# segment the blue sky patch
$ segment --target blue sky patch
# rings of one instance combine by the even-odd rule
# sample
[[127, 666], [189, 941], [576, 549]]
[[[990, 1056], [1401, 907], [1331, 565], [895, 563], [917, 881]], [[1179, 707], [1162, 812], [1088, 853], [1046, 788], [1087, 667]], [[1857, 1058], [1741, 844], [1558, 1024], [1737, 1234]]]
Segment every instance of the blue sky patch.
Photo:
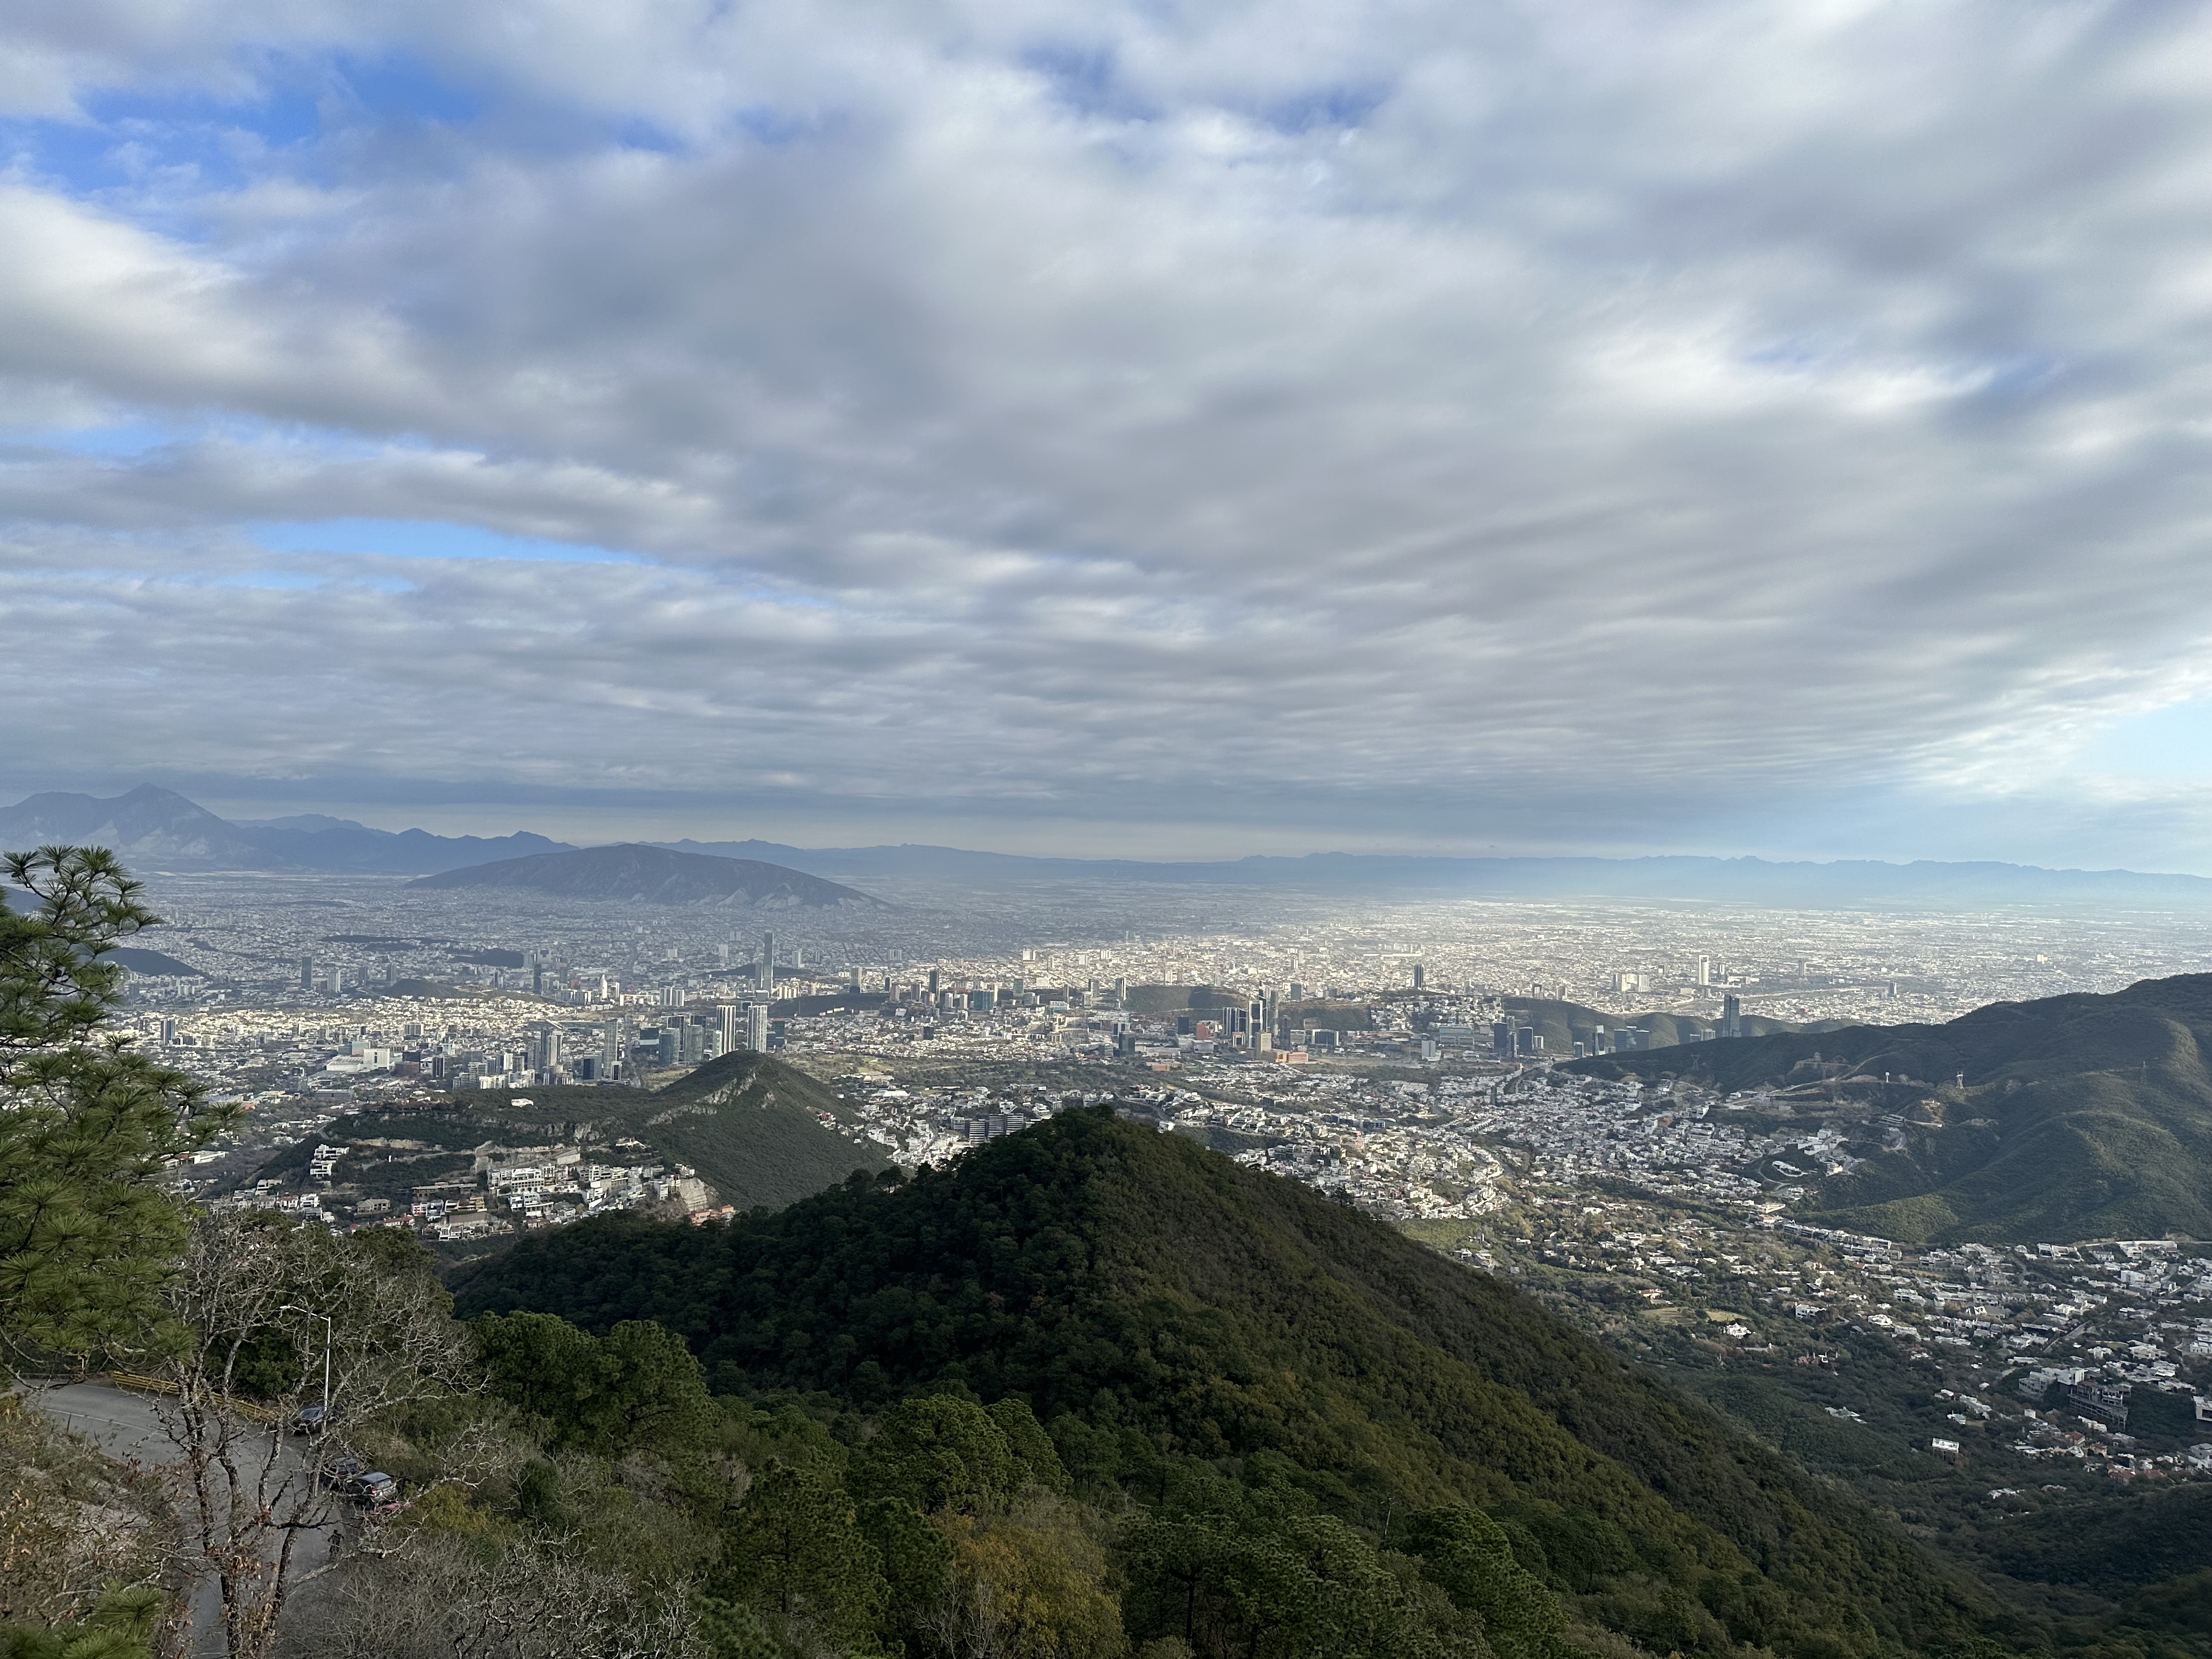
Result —
[[651, 563], [637, 554], [600, 546], [512, 535], [449, 521], [362, 519], [266, 522], [246, 527], [254, 544], [270, 552], [368, 555], [410, 558], [617, 563]]

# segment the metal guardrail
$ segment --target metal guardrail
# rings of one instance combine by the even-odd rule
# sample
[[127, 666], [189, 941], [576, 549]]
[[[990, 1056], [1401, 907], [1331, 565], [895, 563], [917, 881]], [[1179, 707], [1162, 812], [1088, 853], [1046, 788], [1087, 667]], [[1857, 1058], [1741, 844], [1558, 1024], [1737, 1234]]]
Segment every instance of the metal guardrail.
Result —
[[178, 1385], [165, 1379], [148, 1375], [117, 1370], [107, 1372], [108, 1380], [116, 1387], [139, 1392], [149, 1392], [173, 1395], [179, 1392]]

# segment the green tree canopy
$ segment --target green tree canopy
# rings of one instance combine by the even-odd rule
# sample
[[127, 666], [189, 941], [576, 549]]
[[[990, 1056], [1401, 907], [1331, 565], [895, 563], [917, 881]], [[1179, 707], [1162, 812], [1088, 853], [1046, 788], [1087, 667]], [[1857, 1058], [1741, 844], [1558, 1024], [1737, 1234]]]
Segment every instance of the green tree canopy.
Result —
[[544, 1425], [550, 1444], [605, 1454], [638, 1447], [674, 1447], [698, 1439], [718, 1414], [698, 1364], [681, 1340], [652, 1322], [624, 1322], [599, 1339], [554, 1316], [524, 1313], [479, 1317], [471, 1327], [477, 1352], [488, 1369], [492, 1391]]
[[153, 1346], [162, 1326], [159, 1291], [185, 1239], [183, 1210], [154, 1183], [163, 1165], [199, 1145], [222, 1121], [206, 1111], [197, 1084], [131, 1051], [125, 1038], [102, 1035], [100, 1026], [121, 1000], [122, 969], [104, 959], [121, 939], [158, 921], [139, 899], [140, 888], [105, 850], [51, 847], [0, 857], [0, 869], [19, 891], [0, 910], [0, 1335], [19, 1355], [26, 1347], [78, 1356]]
[[879, 1430], [856, 1460], [852, 1476], [853, 1490], [863, 1499], [896, 1498], [924, 1514], [947, 1509], [969, 1514], [1002, 1505], [1021, 1485], [1028, 1471], [1001, 1428], [981, 1407], [969, 1400], [949, 1394], [911, 1399], [884, 1415]]

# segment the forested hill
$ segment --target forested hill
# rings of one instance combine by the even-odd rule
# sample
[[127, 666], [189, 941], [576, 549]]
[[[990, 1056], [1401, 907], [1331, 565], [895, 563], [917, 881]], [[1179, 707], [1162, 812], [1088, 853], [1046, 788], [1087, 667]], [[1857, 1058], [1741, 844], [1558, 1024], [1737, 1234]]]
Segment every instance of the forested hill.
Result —
[[1577, 1061], [1570, 1069], [1618, 1077], [1692, 1076], [1727, 1091], [1773, 1086], [1815, 1103], [1846, 1106], [1880, 1097], [1893, 1109], [1906, 1083], [1922, 1103], [1905, 1127], [1905, 1145], [1821, 1187], [1822, 1218], [1849, 1228], [1911, 1240], [2023, 1242], [2122, 1237], [2212, 1236], [2212, 1074], [2204, 1055], [2212, 1041], [2212, 974], [2142, 981], [2112, 994], [2081, 994], [1983, 1007], [1948, 1024], [1850, 1027], [1816, 1034], [1782, 1034]]
[[514, 1093], [469, 1091], [453, 1098], [459, 1109], [486, 1112], [503, 1122], [532, 1121], [552, 1125], [580, 1120], [641, 1137], [659, 1152], [694, 1166], [724, 1200], [741, 1209], [781, 1206], [831, 1186], [857, 1170], [872, 1175], [889, 1166], [879, 1147], [840, 1128], [851, 1115], [832, 1090], [769, 1054], [738, 1050], [711, 1060], [651, 1093], [587, 1086], [529, 1089], [526, 1109], [514, 1107]]
[[1793, 1654], [1870, 1652], [1958, 1634], [1978, 1620], [1974, 1600], [1884, 1522], [1580, 1337], [1522, 1296], [1296, 1183], [1238, 1166], [1180, 1136], [1155, 1134], [1097, 1110], [1065, 1115], [905, 1183], [862, 1176], [779, 1213], [698, 1229], [608, 1219], [530, 1239], [460, 1289], [466, 1311], [545, 1310], [603, 1333], [622, 1320], [652, 1319], [683, 1334], [720, 1392], [819, 1391], [861, 1410], [946, 1386], [1029, 1401], [1079, 1480], [1164, 1501], [1179, 1459], [1278, 1468], [1338, 1516], [1372, 1530], [1423, 1504], [1476, 1502], [1511, 1523], [1589, 1619], [1685, 1651], [1739, 1641]]
[[[1650, 1013], [1632, 1018], [1617, 1016], [1570, 1001], [1551, 999], [1508, 997], [1504, 1000], [1504, 1011], [1516, 1024], [1528, 1025], [1543, 1039], [1543, 1053], [1559, 1059], [1572, 1055], [1577, 1042], [1592, 1047], [1597, 1031], [1606, 1030], [1618, 1041], [1620, 1032], [1632, 1029], [1641, 1033], [1638, 1050], [1664, 1048], [1704, 1041], [1720, 1028], [1718, 1019], [1688, 1014]], [[1744, 1017], [1744, 1030], [1752, 1036], [1803, 1029], [1787, 1023], [1759, 1017]]]

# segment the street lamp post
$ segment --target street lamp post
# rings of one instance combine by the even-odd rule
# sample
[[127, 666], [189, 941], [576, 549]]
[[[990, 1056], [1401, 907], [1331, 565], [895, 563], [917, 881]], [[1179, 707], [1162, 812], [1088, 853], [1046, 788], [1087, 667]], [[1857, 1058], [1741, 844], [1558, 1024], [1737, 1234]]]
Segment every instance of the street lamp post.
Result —
[[334, 1345], [334, 1319], [332, 1316], [291, 1304], [283, 1304], [280, 1310], [301, 1313], [312, 1318], [320, 1318], [325, 1325], [325, 1337], [323, 1374], [323, 1389], [321, 1428], [326, 1429], [328, 1425], [332, 1382], [332, 1351]]

